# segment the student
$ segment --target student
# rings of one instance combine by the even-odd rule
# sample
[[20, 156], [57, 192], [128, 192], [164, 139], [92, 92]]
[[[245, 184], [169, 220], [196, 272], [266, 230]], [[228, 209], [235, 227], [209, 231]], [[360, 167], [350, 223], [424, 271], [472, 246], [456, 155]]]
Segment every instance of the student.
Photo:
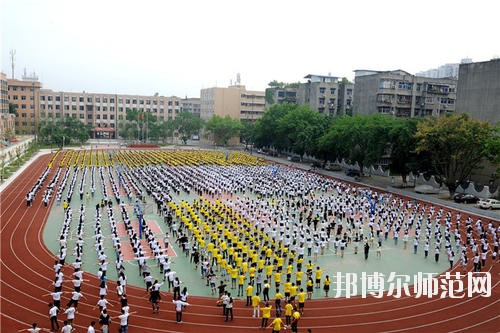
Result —
[[257, 317], [257, 319], [260, 315], [260, 307], [259, 305], [261, 300], [258, 292], [252, 298], [253, 316], [251, 317]]
[[91, 321], [91, 322], [87, 329], [87, 333], [95, 333], [95, 329], [94, 327], [96, 322], [95, 321]]
[[64, 325], [61, 329], [61, 333], [70, 333], [74, 331], [75, 330], [67, 320], [63, 321]]
[[99, 319], [99, 323], [101, 326], [102, 333], [108, 333], [109, 331], [109, 325], [111, 321], [111, 319], [108, 313], [107, 314], [107, 309], [103, 309], [100, 315]]
[[233, 314], [233, 298], [232, 298], [230, 293], [228, 293], [229, 300], [227, 305], [226, 306], [226, 315], [225, 320], [227, 323], [230, 313], [231, 320], [232, 322], [234, 317]]
[[326, 277], [324, 281], [324, 285], [323, 289], [325, 292], [325, 297], [328, 297], [328, 293], [330, 289], [330, 285], [331, 281], [328, 274], [327, 276], [326, 274]]
[[31, 333], [37, 333], [41, 331], [43, 331], [43, 329], [42, 329], [38, 327], [37, 328], [37, 323], [32, 323], [32, 327], [27, 329], [23, 329], [18, 331], [19, 332], [25, 331], [25, 330]]
[[297, 333], [298, 331], [298, 323], [301, 316], [301, 315], [295, 308], [294, 311], [292, 315], [292, 319], [291, 328], [293, 333]]
[[58, 323], [57, 316], [59, 311], [58, 307], [54, 305], [51, 303], [48, 304], [49, 308], [49, 316], [51, 324], [51, 328], [53, 332], [54, 331], [57, 329], [58, 332], [60, 328]]
[[270, 318], [272, 306], [267, 302], [266, 301], [265, 307], [259, 309], [263, 310], [262, 311], [262, 317], [261, 328], [263, 328], [267, 327], [269, 318]]
[[276, 317], [272, 322], [269, 327], [272, 327], [272, 333], [279, 333], [281, 330], [282, 324], [283, 322], [281, 318], [280, 317]]
[[176, 321], [179, 325], [180, 324], [183, 322], [182, 319], [182, 312], [184, 307], [189, 306], [189, 303], [181, 301], [182, 300], [175, 300], [175, 299], [172, 301], [175, 307], [176, 313]]

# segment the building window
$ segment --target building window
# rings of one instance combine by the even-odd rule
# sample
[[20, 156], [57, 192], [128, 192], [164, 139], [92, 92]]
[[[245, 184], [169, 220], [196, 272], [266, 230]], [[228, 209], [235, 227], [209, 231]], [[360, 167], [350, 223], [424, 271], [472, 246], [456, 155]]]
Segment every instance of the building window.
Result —
[[27, 116], [27, 114], [26, 113], [22, 113], [21, 116], [22, 118], [26, 118]]
[[113, 120], [115, 119], [114, 115], [110, 115], [110, 119]]
[[26, 109], [26, 104], [22, 104], [21, 107], [22, 109]]
[[88, 114], [87, 117], [87, 119], [92, 119], [92, 114]]
[[[72, 106], [71, 110], [76, 111], [77, 110], [76, 105], [72, 105]], [[58, 106], [56, 104], [56, 110]]]
[[80, 111], [84, 111], [84, 106], [82, 105], [80, 105], [79, 108]]
[[47, 99], [48, 101], [52, 101], [53, 100], [53, 96], [48, 96]]
[[[103, 119], [106, 120], [107, 120], [107, 115], [105, 115], [107, 114], [103, 115]], [[99, 118], [98, 117], [98, 119], [99, 119]]]
[[107, 111], [107, 106], [103, 106], [102, 109], [103, 111]]
[[381, 79], [379, 83], [379, 88], [382, 89], [395, 89], [395, 82], [393, 80], [385, 79]]
[[103, 97], [103, 103], [107, 103], [108, 101], [107, 97]]
[[13, 100], [18, 100], [18, 96], [16, 95], [14, 95], [13, 98]]
[[92, 97], [87, 97], [87, 101], [88, 103], [92, 103]]
[[336, 88], [330, 88], [330, 94], [334, 95], [336, 92]]
[[41, 95], [43, 96], [40, 96], [41, 101], [45, 101], [45, 95]]
[[84, 119], [84, 115], [82, 112], [80, 115], [79, 113], [79, 118], [82, 119]]
[[115, 99], [114, 98], [110, 98], [110, 103], [115, 103]]
[[319, 89], [319, 93], [322, 94], [324, 94], [326, 90], [326, 88], [324, 87], [320, 87]]
[[26, 96], [21, 96], [21, 100], [26, 100]]
[[95, 100], [96, 103], [100, 103], [100, 97], [96, 97]]
[[77, 98], [76, 100], [76, 96], [72, 96], [74, 97], [71, 97], [71, 101], [74, 102], [76, 102]]

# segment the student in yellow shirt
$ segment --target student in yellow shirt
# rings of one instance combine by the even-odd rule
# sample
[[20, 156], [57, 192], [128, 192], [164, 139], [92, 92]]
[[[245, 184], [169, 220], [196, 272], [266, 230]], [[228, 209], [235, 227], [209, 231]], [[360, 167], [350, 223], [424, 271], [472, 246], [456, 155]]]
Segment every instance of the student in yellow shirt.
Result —
[[236, 284], [238, 276], [238, 269], [235, 267], [230, 270], [230, 272], [232, 284], [231, 288], [234, 289], [236, 288]]
[[272, 333], [279, 333], [281, 331], [282, 323], [283, 323], [281, 318], [280, 317], [276, 317], [273, 321], [269, 327], [272, 327]]
[[252, 297], [253, 316], [258, 318], [260, 315], [260, 301], [261, 301], [260, 297], [258, 293]]
[[290, 298], [290, 294], [291, 288], [292, 283], [291, 283], [289, 278], [287, 278], [286, 282], [284, 284], [284, 290], [285, 300], [289, 301], [287, 300]]
[[323, 270], [318, 266], [315, 271], [315, 275], [316, 289], [319, 289], [320, 287], [322, 274]]
[[297, 295], [299, 306], [299, 310], [300, 314], [303, 314], [305, 301], [306, 299], [307, 294], [301, 287], [299, 294]]
[[295, 273], [296, 277], [296, 284], [299, 288], [301, 285], [302, 277], [304, 273], [305, 272], [303, 272], [299, 270]]
[[308, 300], [312, 299], [312, 296], [314, 285], [313, 281], [311, 277], [309, 277], [306, 284], [307, 298]]
[[290, 325], [291, 323], [291, 318], [292, 314], [293, 306], [290, 301], [287, 301], [287, 304], [285, 306], [285, 319], [286, 325]]
[[250, 284], [249, 283], [246, 289], [246, 306], [249, 306], [251, 304], [253, 291], [253, 286]]
[[328, 297], [328, 293], [330, 289], [330, 285], [331, 281], [330, 280], [329, 275], [326, 275], [326, 277], [324, 281], [324, 286], [323, 288], [325, 292], [325, 297]]
[[277, 289], [275, 296], [275, 301], [276, 313], [276, 317], [280, 317], [281, 315], [282, 309], [281, 305], [281, 301], [283, 297], [283, 296], [279, 291], [279, 289]]
[[281, 277], [282, 273], [278, 272], [276, 272], [275, 274], [274, 272], [275, 286], [276, 290], [279, 290], [281, 281]]
[[301, 316], [301, 315], [298, 311], [294, 311], [292, 317], [293, 317], [292, 320], [291, 327], [292, 333], [297, 333], [298, 331], [298, 323]]
[[295, 298], [295, 297], [297, 294], [298, 286], [297, 286], [293, 283], [292, 282], [290, 289], [290, 298]]
[[243, 287], [245, 280], [246, 276], [242, 273], [244, 272], [240, 272], [240, 275], [238, 277], [238, 293], [237, 295], [238, 297], [243, 296]]
[[270, 318], [272, 306], [267, 302], [266, 301], [265, 307], [259, 309], [262, 310], [262, 317], [261, 328], [263, 328], [267, 327], [269, 318]]

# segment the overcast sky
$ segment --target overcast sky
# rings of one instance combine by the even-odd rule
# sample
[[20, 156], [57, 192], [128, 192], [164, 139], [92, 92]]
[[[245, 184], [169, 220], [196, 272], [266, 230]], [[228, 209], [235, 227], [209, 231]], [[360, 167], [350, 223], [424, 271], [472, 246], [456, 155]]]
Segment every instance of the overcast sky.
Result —
[[355, 69], [393, 70], [401, 69], [414, 73], [448, 63], [456, 63], [468, 56], [476, 62], [489, 60], [500, 55], [500, 1], [475, 1], [421, 0], [417, 1], [333, 0], [252, 0], [248, 1], [228, 0], [119, 0], [0, 0], [2, 37], [1, 70], [11, 78], [9, 50], [15, 49], [15, 78], [21, 78], [24, 68], [38, 74], [44, 87], [58, 91], [153, 94], [199, 97], [200, 89], [214, 86], [225, 87], [240, 73], [242, 83], [249, 89], [263, 90], [272, 79], [288, 82], [303, 81], [303, 77], [308, 73], [353, 78]]

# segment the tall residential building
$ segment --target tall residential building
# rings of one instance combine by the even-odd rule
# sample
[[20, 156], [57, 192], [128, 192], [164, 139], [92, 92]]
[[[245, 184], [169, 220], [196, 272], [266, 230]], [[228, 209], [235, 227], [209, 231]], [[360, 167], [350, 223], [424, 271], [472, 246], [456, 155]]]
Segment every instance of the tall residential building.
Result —
[[126, 120], [126, 113], [127, 109], [136, 109], [142, 112], [148, 112], [157, 117], [160, 121], [164, 121], [172, 119], [181, 111], [181, 99], [177, 97], [150, 96], [117, 94], [61, 92], [57, 92], [47, 89], [43, 89], [40, 93], [40, 119], [43, 121], [51, 121], [51, 119], [62, 119], [66, 117], [74, 117], [87, 124], [91, 124], [93, 129], [92, 138], [117, 138], [118, 122]]
[[264, 112], [265, 106], [265, 95], [264, 91], [255, 91], [247, 90], [244, 85], [233, 85], [226, 88], [216, 87], [202, 89], [200, 93], [200, 117], [205, 120], [211, 119], [214, 114], [222, 117], [229, 116], [234, 119], [238, 120], [255, 122], [254, 121], [261, 118]]
[[459, 65], [462, 64], [470, 63], [473, 61], [469, 58], [462, 59], [460, 64], [456, 63], [451, 63], [442, 65], [437, 68], [427, 70], [416, 73], [416, 76], [435, 78], [458, 78], [459, 72]]
[[36, 128], [38, 124], [40, 107], [39, 106], [41, 84], [35, 75], [29, 76], [24, 75], [23, 80], [11, 79], [7, 79], [8, 91], [8, 102], [14, 104], [17, 110], [17, 114], [15, 118], [15, 131], [19, 134], [36, 134]]
[[484, 121], [488, 121], [495, 126], [500, 120], [500, 58], [489, 61], [465, 64], [461, 64], [459, 70], [459, 75], [457, 91], [457, 96], [456, 111], [462, 113], [468, 112], [474, 118]]
[[353, 106], [353, 112], [356, 114], [389, 114], [398, 117], [427, 117], [431, 116], [438, 117], [445, 113], [451, 113], [455, 112], [455, 105], [457, 80], [448, 78], [427, 78], [412, 75], [402, 70], [387, 71], [355, 70], [355, 82]]
[[339, 80], [339, 77], [308, 74], [304, 77], [308, 82], [282, 87], [273, 87], [266, 89], [266, 106], [269, 107], [273, 105], [286, 102], [291, 103], [295, 103], [301, 105], [307, 105], [312, 109], [322, 114], [336, 115], [349, 113], [352, 105], [353, 92], [354, 88], [353, 84], [345, 80]]
[[182, 103], [181, 112], [189, 112], [198, 117], [199, 119], [200, 115], [201, 103], [200, 98], [189, 98], [185, 97], [187, 98], [182, 99]]

